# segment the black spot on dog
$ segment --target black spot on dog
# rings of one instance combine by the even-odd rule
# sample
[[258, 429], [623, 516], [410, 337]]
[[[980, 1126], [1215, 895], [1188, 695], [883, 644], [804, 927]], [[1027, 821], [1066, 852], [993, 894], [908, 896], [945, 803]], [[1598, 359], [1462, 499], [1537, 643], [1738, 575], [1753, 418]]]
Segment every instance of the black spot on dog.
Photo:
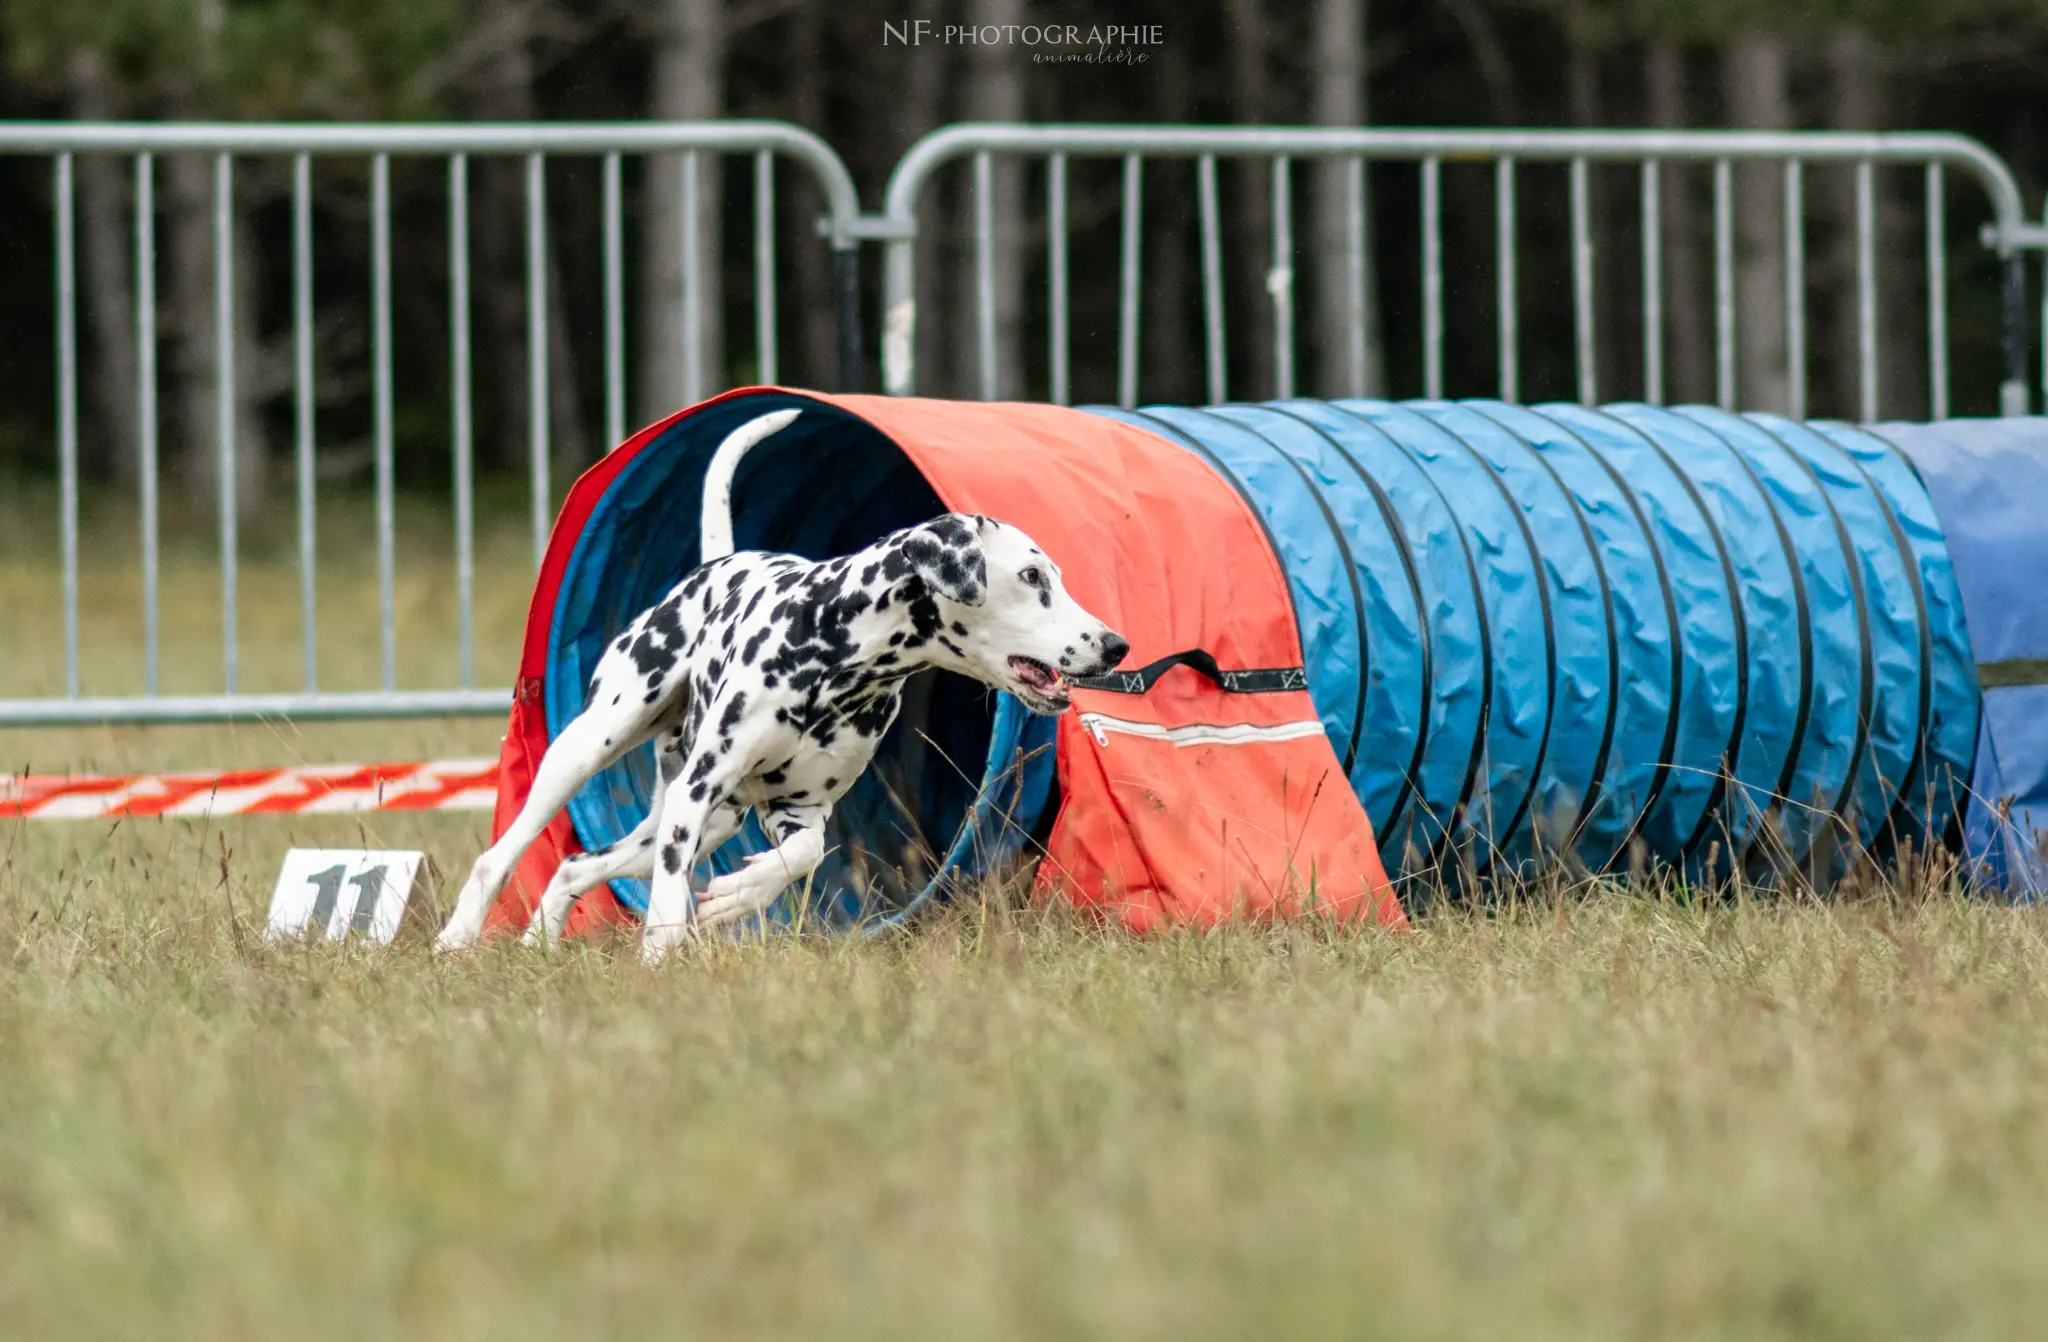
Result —
[[696, 782], [703, 780], [708, 777], [716, 765], [717, 757], [708, 751], [698, 755], [689, 775], [689, 781]]
[[753, 664], [761, 646], [769, 636], [772, 631], [771, 627], [765, 626], [755, 632], [742, 647], [740, 656], [741, 664], [749, 666]]
[[785, 782], [787, 778], [786, 766], [765, 772], [760, 775], [760, 781], [769, 786], [778, 786]]
[[675, 846], [665, 846], [661, 853], [661, 860], [664, 871], [671, 876], [675, 875], [679, 872], [681, 865], [681, 858], [680, 849]]
[[719, 729], [721, 736], [730, 736], [744, 714], [748, 696], [743, 692], [735, 692], [720, 719]]
[[660, 692], [658, 687], [649, 689], [645, 695], [643, 701], [644, 704], [650, 705], [656, 702], [660, 696]]
[[937, 640], [941, 645], [956, 656], [965, 657], [963, 648], [944, 635], [940, 635]]
[[708, 791], [708, 787], [705, 782], [699, 781], [692, 785], [689, 795], [692, 801], [703, 801]]
[[944, 621], [936, 601], [928, 595], [911, 602], [907, 610], [912, 622], [912, 637], [920, 644], [927, 641], [943, 627]]
[[966, 626], [955, 619], [950, 626], [951, 632], [955, 635], [961, 637], [965, 637], [969, 632]]

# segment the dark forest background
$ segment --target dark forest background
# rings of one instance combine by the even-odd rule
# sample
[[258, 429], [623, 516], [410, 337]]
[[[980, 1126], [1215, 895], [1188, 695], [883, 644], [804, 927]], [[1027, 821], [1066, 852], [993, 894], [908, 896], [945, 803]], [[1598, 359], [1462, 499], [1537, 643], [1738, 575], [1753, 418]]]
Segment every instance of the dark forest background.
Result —
[[[2012, 165], [2033, 208], [2048, 170], [2048, 5], [2032, 0], [973, 0], [0, 0], [0, 117], [179, 120], [605, 120], [777, 117], [815, 129], [846, 159], [872, 212], [891, 165], [920, 134], [957, 120], [1948, 129], [1979, 137]], [[46, 158], [0, 158], [0, 474], [46, 474], [54, 453], [51, 168]], [[83, 451], [92, 480], [119, 483], [135, 469], [131, 166], [125, 158], [79, 159]], [[202, 494], [211, 488], [212, 271], [206, 159], [170, 154], [157, 164], [161, 391], [167, 468]], [[448, 479], [446, 174], [441, 160], [394, 162], [400, 480], [433, 489]], [[288, 163], [254, 158], [237, 165], [244, 497], [251, 508], [281, 484], [290, 437]], [[321, 473], [343, 480], [368, 468], [367, 169], [358, 159], [316, 162]], [[521, 164], [500, 160], [471, 167], [479, 464], [516, 472], [526, 453], [525, 251]], [[565, 469], [590, 461], [604, 446], [598, 163], [565, 157], [549, 164], [553, 448]], [[1203, 400], [1193, 164], [1160, 162], [1147, 167], [1142, 399]], [[629, 381], [634, 424], [678, 404], [680, 356], [673, 330], [679, 167], [672, 159], [628, 166]], [[1449, 393], [1488, 394], [1495, 388], [1492, 171], [1485, 164], [1444, 168]], [[965, 172], [952, 172], [926, 200], [920, 256], [919, 391], [970, 396], [976, 388]], [[1530, 166], [1522, 171], [1523, 398], [1570, 397], [1572, 384], [1564, 169]], [[1401, 396], [1421, 393], [1416, 170], [1390, 163], [1373, 170], [1373, 388]], [[1846, 415], [1855, 403], [1852, 193], [1847, 170], [1808, 172], [1813, 411]], [[1927, 395], [1921, 178], [1903, 169], [1881, 174], [1879, 254], [1886, 414], [1924, 415]], [[1042, 175], [1029, 165], [997, 174], [998, 311], [1003, 395], [1046, 395]], [[1666, 170], [1667, 384], [1674, 399], [1712, 397], [1711, 245], [1706, 172]], [[1775, 169], [1737, 178], [1743, 403], [1767, 409], [1784, 400], [1782, 239]], [[1073, 168], [1074, 397], [1114, 398], [1117, 165]], [[819, 202], [787, 165], [778, 176], [783, 381], [828, 386], [835, 381], [830, 259], [809, 229]], [[1224, 168], [1232, 396], [1271, 394], [1266, 169]], [[738, 159], [706, 173], [705, 245], [723, 294], [705, 356], [708, 387], [753, 378], [750, 164]], [[1596, 170], [1602, 397], [1640, 394], [1639, 250], [1634, 169]], [[1301, 391], [1346, 391], [1334, 264], [1343, 229], [1329, 177], [1295, 173]], [[1986, 212], [1976, 188], [1952, 177], [1948, 198], [1956, 410], [1990, 411], [1998, 375], [1995, 273], [1974, 235]], [[1161, 39], [1138, 64], [1044, 64], [1025, 45], [893, 44], [885, 25], [1157, 24]], [[870, 387], [878, 386], [880, 252], [868, 247], [864, 344]]]

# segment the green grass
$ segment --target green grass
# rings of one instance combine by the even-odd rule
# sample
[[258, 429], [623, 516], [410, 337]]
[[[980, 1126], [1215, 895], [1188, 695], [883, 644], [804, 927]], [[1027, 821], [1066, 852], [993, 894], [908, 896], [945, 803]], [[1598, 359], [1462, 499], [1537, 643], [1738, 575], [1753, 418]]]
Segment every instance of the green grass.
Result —
[[[788, 941], [694, 948], [657, 973], [605, 946], [434, 960], [415, 935], [390, 951], [264, 945], [257, 934], [279, 858], [293, 842], [419, 846], [459, 873], [485, 837], [483, 817], [358, 817], [0, 825], [0, 1319], [8, 1336], [528, 1338], [570, 1336], [1731, 1338], [2038, 1337], [2048, 1294], [2048, 915], [1964, 899], [1931, 875], [1837, 901], [1698, 903], [1650, 885], [1539, 893], [1486, 916], [1438, 908], [1406, 935], [1295, 926], [1128, 938], [993, 890], [899, 938], [859, 944]], [[497, 723], [0, 733], [41, 766], [135, 767], [488, 752]]]

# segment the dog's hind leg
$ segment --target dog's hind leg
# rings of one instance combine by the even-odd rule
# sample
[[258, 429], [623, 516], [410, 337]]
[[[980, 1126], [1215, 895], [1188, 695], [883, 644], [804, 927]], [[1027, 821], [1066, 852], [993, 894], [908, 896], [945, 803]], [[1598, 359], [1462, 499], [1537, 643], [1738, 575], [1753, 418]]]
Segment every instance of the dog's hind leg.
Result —
[[[656, 861], [654, 839], [659, 820], [658, 804], [632, 833], [603, 849], [563, 859], [537, 907], [524, 939], [530, 944], [552, 945], [559, 937], [576, 902], [586, 892], [607, 881], [623, 877], [650, 878]], [[713, 813], [709, 820], [701, 851], [711, 852], [738, 831], [741, 821], [738, 813], [728, 807]]]
[[499, 839], [477, 859], [460, 892], [455, 910], [435, 943], [438, 950], [456, 950], [473, 946], [481, 935], [491, 905], [527, 848], [588, 780], [640, 742], [662, 709], [641, 701], [613, 704], [599, 694], [585, 711], [569, 723], [544, 753], [521, 810]]

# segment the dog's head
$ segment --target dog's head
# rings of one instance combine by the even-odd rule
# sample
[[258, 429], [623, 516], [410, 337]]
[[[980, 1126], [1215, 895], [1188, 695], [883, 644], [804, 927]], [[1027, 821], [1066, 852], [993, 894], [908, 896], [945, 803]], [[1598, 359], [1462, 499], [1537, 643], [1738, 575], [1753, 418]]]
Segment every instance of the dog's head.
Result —
[[[1013, 694], [1035, 713], [1055, 714], [1069, 706], [1068, 679], [1100, 675], [1116, 667], [1128, 650], [1127, 641], [1082, 607], [1065, 591], [1057, 565], [1019, 528], [978, 515], [948, 514], [899, 533], [886, 542], [897, 571], [889, 577], [915, 576], [929, 595], [932, 610], [920, 622], [937, 626], [914, 631], [929, 642], [924, 650], [932, 663], [970, 676]], [[921, 614], [913, 603], [913, 621]]]

